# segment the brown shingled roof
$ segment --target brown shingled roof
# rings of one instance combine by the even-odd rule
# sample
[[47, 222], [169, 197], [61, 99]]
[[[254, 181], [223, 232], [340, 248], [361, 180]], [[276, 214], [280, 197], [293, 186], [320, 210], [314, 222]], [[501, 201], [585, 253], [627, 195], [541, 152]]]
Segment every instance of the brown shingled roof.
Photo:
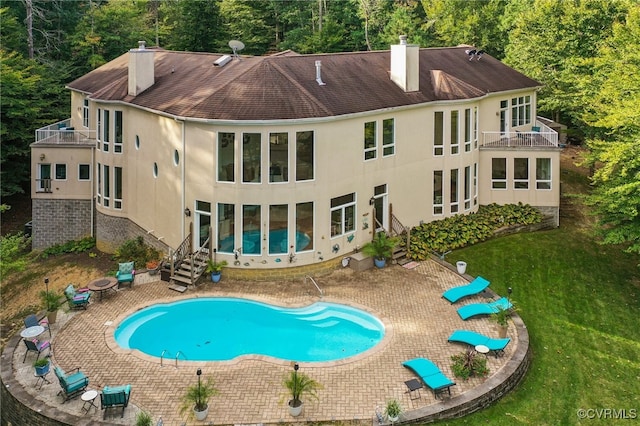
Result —
[[[420, 49], [420, 91], [406, 93], [390, 80], [390, 52], [386, 51], [307, 55], [300, 55], [290, 52], [272, 56], [235, 58], [223, 67], [214, 67], [213, 62], [223, 55], [217, 54], [178, 52], [155, 49], [155, 84], [135, 97], [128, 96], [128, 52], [69, 84], [68, 88], [88, 93], [95, 100], [120, 101], [177, 116], [205, 119], [240, 120], [269, 120], [326, 117], [436, 101], [474, 98], [496, 92], [538, 87], [540, 84], [485, 54], [480, 61], [469, 61], [464, 47]], [[318, 85], [315, 79], [315, 60], [321, 60], [323, 86]]]

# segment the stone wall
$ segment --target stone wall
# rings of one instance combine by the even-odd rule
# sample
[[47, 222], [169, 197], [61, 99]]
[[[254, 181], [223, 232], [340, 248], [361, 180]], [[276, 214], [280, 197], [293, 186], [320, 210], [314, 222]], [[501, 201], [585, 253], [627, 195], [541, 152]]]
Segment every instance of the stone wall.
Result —
[[32, 201], [32, 248], [38, 250], [42, 250], [57, 244], [61, 244], [71, 240], [77, 240], [91, 235], [91, 220], [92, 200], [84, 200], [42, 199], [35, 198]]
[[158, 240], [155, 236], [149, 234], [142, 228], [127, 218], [112, 216], [97, 212], [96, 217], [96, 245], [99, 250], [108, 253], [114, 253], [118, 247], [126, 241], [141, 236], [146, 244], [157, 249], [162, 253], [167, 254], [169, 250], [167, 245]]

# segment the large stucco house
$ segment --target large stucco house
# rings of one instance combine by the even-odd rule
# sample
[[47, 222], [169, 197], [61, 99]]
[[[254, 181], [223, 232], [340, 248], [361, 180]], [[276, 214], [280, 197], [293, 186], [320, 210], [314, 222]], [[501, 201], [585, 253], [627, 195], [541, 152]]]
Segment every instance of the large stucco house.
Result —
[[388, 51], [303, 55], [290, 52], [260, 57], [170, 51], [140, 46], [70, 83], [72, 117], [36, 131], [36, 142], [32, 144], [33, 248], [41, 248], [91, 234], [96, 236], [98, 248], [110, 252], [126, 240], [140, 235], [166, 253], [191, 252], [210, 245], [234, 268], [270, 269], [304, 266], [343, 258], [370, 240], [376, 228], [391, 231], [393, 221], [407, 227], [449, 216], [474, 212], [483, 204], [527, 203], [558, 219], [560, 150], [557, 133], [536, 116], [536, 97], [540, 84], [488, 55], [468, 47], [422, 49], [403, 38]]

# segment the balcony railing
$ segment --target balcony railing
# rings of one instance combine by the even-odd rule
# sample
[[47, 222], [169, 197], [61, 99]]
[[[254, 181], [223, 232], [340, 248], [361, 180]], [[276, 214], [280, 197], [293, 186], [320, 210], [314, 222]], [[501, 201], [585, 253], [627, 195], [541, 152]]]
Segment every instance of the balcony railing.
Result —
[[36, 130], [35, 135], [35, 142], [45, 144], [76, 144], [80, 145], [85, 144], [95, 144], [96, 130], [86, 130], [79, 131], [72, 127], [70, 127], [70, 119], [67, 119]]
[[39, 193], [52, 193], [51, 184], [51, 180], [50, 178], [48, 179], [36, 179], [36, 192]]
[[536, 121], [534, 126], [532, 127], [532, 131], [526, 132], [514, 131], [516, 132], [483, 132], [483, 138], [482, 147], [558, 147], [558, 133], [540, 121]]

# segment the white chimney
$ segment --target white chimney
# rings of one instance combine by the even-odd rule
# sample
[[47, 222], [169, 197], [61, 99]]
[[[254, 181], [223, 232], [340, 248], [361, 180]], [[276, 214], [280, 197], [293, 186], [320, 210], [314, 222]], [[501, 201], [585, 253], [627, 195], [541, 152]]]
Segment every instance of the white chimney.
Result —
[[391, 46], [391, 80], [406, 92], [419, 91], [419, 45], [407, 45], [407, 35], [400, 35], [400, 44]]
[[136, 96], [153, 85], [155, 81], [154, 72], [154, 50], [147, 50], [145, 46], [145, 41], [139, 41], [139, 47], [136, 49], [130, 49], [129, 54], [128, 81], [128, 94], [132, 96]]
[[316, 72], [316, 82], [319, 84], [317, 85], [323, 86], [327, 84], [323, 82], [321, 76], [321, 62], [320, 60], [316, 60], [315, 62]]

